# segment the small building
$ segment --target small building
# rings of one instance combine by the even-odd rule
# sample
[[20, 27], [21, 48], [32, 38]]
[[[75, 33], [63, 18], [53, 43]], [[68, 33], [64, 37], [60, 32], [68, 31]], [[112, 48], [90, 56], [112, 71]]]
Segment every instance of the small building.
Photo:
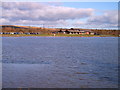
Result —
[[79, 34], [81, 32], [78, 30], [69, 30], [69, 34]]
[[61, 29], [61, 30], [56, 32], [52, 32], [52, 33], [56, 33], [61, 34], [59, 33], [64, 34], [81, 34], [82, 35], [87, 34], [88, 35], [93, 34], [94, 35], [93, 31], [91, 34], [91, 31], [82, 30], [76, 29]]
[[0, 34], [3, 34], [1, 31]]
[[10, 34], [10, 32], [6, 32], [5, 34]]
[[67, 30], [61, 30], [56, 32], [59, 34], [67, 34], [71, 33]]
[[28, 33], [23, 33], [26, 34], [27, 34], [27, 35], [31, 33], [26, 32]]
[[86, 31], [85, 34], [89, 35], [91, 33], [88, 31]]
[[19, 34], [19, 32], [15, 32], [14, 34]]
[[93, 32], [89, 33], [92, 35], [95, 35], [95, 33]]
[[10, 32], [10, 34], [14, 34], [16, 32]]
[[80, 31], [79, 35], [80, 34], [84, 35], [85, 33], [85, 31], [81, 30], [83, 31]]
[[63, 31], [61, 30], [56, 33], [63, 33]]

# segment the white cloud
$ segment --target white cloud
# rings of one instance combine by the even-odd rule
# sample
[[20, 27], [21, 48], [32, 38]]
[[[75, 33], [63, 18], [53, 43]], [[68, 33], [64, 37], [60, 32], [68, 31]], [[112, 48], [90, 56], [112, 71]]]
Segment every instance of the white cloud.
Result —
[[[104, 13], [100, 15], [95, 15], [96, 11], [95, 9], [89, 8], [83, 9], [85, 8], [78, 8], [66, 7], [58, 5], [54, 5], [42, 3], [28, 2], [3, 2], [2, 5], [2, 16], [1, 20], [2, 24], [11, 24], [28, 25], [42, 25], [42, 24], [50, 26], [61, 26], [80, 27], [97, 28], [108, 28], [117, 27], [118, 25], [118, 11], [113, 10], [111, 11], [104, 11]], [[82, 21], [83, 20], [85, 21]]]
[[0, 18], [0, 24], [5, 24], [3, 23], [9, 24], [11, 22], [9, 20], [4, 18]]
[[117, 28], [118, 22], [118, 11], [117, 10], [114, 10], [110, 11], [106, 11], [102, 14], [104, 15], [93, 16], [88, 19], [87, 24], [89, 24], [92, 25], [90, 24], [104, 27], [115, 27], [116, 26]]
[[90, 8], [86, 9], [81, 9], [68, 7], [58, 6], [53, 6], [47, 5], [40, 3], [30, 3], [26, 2], [28, 3], [18, 2], [12, 2], [10, 3], [4, 2], [2, 5], [3, 10], [2, 11], [3, 14], [2, 17], [3, 18], [10, 20], [12, 22], [18, 22], [16, 21], [23, 23], [28, 22], [26, 21], [30, 21], [27, 23], [29, 24], [29, 22], [35, 22], [35, 23], [39, 22], [38, 23], [43, 21], [49, 22], [51, 22], [49, 21], [54, 22], [52, 21], [57, 22], [61, 20], [64, 21], [70, 19], [79, 19], [89, 17], [93, 14], [94, 11], [95, 10]]
[[110, 11], [105, 11], [100, 15], [94, 15], [85, 20], [81, 21], [83, 20], [75, 20], [77, 21], [73, 23], [74, 28], [75, 27], [88, 28], [108, 28], [115, 29], [116, 28], [117, 30], [118, 26], [118, 11], [117, 10], [114, 10]]

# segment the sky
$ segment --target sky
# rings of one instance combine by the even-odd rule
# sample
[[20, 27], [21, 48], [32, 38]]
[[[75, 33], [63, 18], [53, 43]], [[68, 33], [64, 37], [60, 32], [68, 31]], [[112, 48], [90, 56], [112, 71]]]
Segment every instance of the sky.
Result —
[[6, 2], [4, 1], [9, 2], [14, 2], [12, 1], [17, 2], [29, 2], [27, 1], [32, 2], [119, 2], [119, 0], [0, 0], [2, 1]]
[[2, 25], [17, 25], [36, 26], [41, 27], [43, 26], [47, 28], [86, 28], [94, 28], [99, 29], [97, 28], [104, 29], [117, 29], [118, 27], [118, 2], [34, 2], [9, 2], [5, 1], [7, 2], [2, 2], [2, 17], [0, 18], [2, 23]]

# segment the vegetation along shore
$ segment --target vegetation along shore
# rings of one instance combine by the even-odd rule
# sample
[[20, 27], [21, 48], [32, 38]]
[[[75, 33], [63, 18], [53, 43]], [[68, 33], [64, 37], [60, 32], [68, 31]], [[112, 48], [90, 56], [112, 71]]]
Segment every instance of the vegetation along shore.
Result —
[[67, 29], [59, 28], [48, 28], [36, 27], [24, 26], [8, 25], [1, 25], [0, 28], [1, 26], [0, 31], [0, 36], [5, 37], [18, 37], [33, 36], [45, 36], [49, 37], [47, 36], [52, 37], [119, 37], [120, 35], [120, 30], [106, 30], [94, 29], [90, 29], [74, 28]]

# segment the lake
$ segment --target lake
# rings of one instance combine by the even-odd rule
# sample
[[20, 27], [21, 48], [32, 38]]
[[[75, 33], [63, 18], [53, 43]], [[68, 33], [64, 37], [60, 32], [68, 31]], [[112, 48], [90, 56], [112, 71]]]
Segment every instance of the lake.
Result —
[[117, 88], [118, 86], [118, 38], [116, 37], [4, 37], [2, 38], [3, 42], [2, 53], [3, 53], [2, 60], [3, 64], [2, 69], [3, 88]]

